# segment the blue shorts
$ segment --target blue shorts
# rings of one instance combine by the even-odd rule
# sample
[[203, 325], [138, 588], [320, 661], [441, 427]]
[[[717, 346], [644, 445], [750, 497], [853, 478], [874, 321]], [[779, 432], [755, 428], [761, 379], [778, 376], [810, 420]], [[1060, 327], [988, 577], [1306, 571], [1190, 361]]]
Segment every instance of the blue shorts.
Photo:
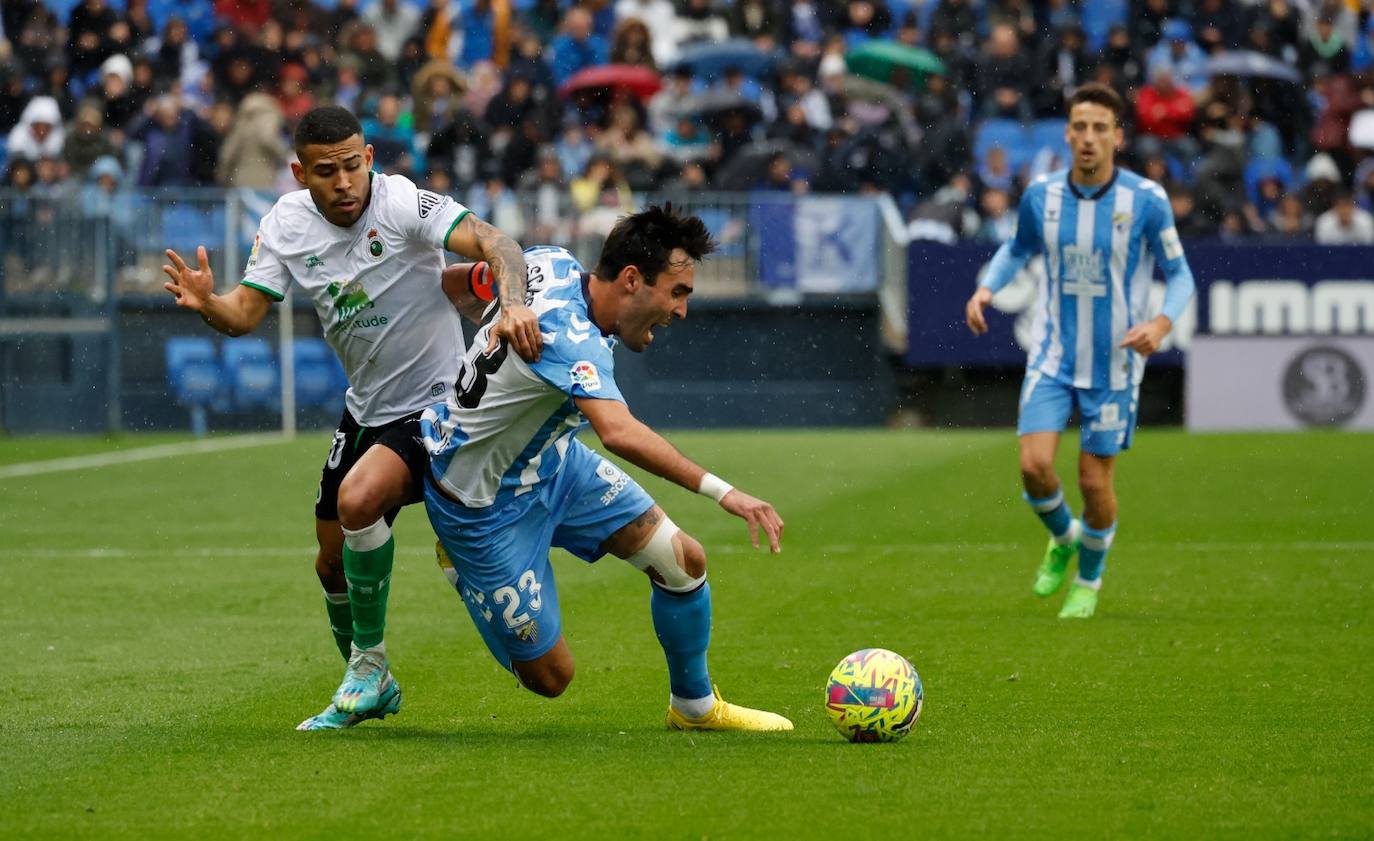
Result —
[[1081, 450], [1097, 456], [1113, 456], [1130, 447], [1138, 414], [1138, 384], [1127, 389], [1079, 388], [1044, 376], [1038, 371], [1031, 370], [1026, 373], [1021, 392], [1017, 435], [1039, 432], [1062, 432], [1066, 428], [1073, 409], [1077, 408], [1080, 416]]
[[654, 500], [627, 473], [574, 439], [558, 472], [535, 490], [498, 507], [467, 508], [440, 492], [431, 481], [426, 483], [425, 503], [430, 522], [457, 572], [464, 601], [481, 636], [494, 656], [508, 669], [511, 661], [531, 661], [550, 651], [562, 636], [559, 602], [549, 555], [550, 546], [562, 548], [590, 563], [602, 557], [601, 545], [614, 533], [654, 506]]

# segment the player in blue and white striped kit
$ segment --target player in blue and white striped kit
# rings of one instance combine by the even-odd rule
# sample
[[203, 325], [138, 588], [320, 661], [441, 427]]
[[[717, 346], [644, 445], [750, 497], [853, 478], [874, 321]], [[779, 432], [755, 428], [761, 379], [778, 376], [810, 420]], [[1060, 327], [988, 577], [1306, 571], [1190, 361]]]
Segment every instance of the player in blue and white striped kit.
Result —
[[[1088, 619], [1095, 611], [1105, 560], [1117, 528], [1117, 504], [1113, 486], [1114, 457], [1130, 446], [1137, 417], [1139, 387], [1147, 356], [1158, 349], [1193, 295], [1194, 280], [1183, 253], [1166, 194], [1160, 185], [1114, 166], [1113, 154], [1123, 141], [1121, 98], [1105, 85], [1086, 84], [1070, 98], [1067, 137], [1073, 156], [1072, 168], [1038, 178], [1022, 195], [1016, 235], [999, 249], [979, 287], [966, 306], [966, 322], [976, 336], [988, 330], [982, 311], [1033, 255], [1043, 255], [1047, 280], [1039, 291], [1019, 414], [1020, 464], [1026, 499], [1052, 535], [1033, 588], [1037, 595], [1049, 596], [1061, 588], [1069, 561], [1078, 553], [1078, 572], [1059, 617]], [[1079, 482], [1085, 504], [1082, 522], [1073, 517], [1053, 466], [1059, 439], [1075, 407], [1081, 418]], [[1165, 273], [1166, 291], [1161, 314], [1149, 318], [1149, 291], [1156, 261]]]

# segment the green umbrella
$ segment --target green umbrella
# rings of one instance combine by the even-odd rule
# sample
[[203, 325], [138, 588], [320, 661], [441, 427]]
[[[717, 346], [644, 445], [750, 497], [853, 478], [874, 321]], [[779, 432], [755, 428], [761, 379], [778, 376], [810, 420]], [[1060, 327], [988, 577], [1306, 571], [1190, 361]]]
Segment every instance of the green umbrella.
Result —
[[942, 61], [933, 53], [925, 49], [911, 46], [895, 41], [869, 41], [846, 54], [846, 62], [851, 72], [866, 77], [898, 86], [919, 89], [923, 87], [925, 77], [931, 74], [943, 74], [947, 71]]

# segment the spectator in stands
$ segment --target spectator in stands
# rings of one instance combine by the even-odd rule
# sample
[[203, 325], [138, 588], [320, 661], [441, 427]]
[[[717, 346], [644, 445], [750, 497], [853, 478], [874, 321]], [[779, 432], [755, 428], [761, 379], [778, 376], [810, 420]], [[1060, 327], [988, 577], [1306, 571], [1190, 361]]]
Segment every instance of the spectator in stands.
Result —
[[1312, 236], [1312, 223], [1299, 198], [1292, 194], [1285, 194], [1265, 219], [1270, 238], [1281, 240], [1309, 240]]
[[499, 177], [490, 177], [482, 184], [474, 185], [465, 197], [464, 204], [472, 211], [475, 216], [489, 222], [502, 232], [512, 237], [524, 237], [525, 221], [519, 200], [515, 194]]
[[783, 104], [794, 103], [800, 107], [805, 116], [806, 122], [814, 129], [821, 131], [828, 129], [833, 121], [833, 117], [830, 102], [826, 95], [815, 86], [814, 78], [800, 65], [795, 62], [791, 62], [782, 66], [779, 75], [779, 93]]
[[1137, 148], [1145, 155], [1158, 154], [1161, 150], [1182, 164], [1191, 164], [1200, 154], [1200, 145], [1190, 136], [1197, 109], [1193, 99], [1188, 91], [1175, 84], [1172, 69], [1167, 65], [1157, 65], [1151, 70], [1152, 82], [1139, 91], [1136, 104]]
[[130, 60], [121, 54], [109, 57], [100, 67], [100, 91], [103, 111], [104, 123], [117, 131], [124, 131], [142, 111], [144, 103], [134, 92], [132, 88], [133, 69]]
[[680, 47], [699, 41], [722, 41], [729, 37], [728, 23], [720, 15], [710, 0], [685, 0], [680, 12], [676, 19], [674, 39]]
[[1093, 58], [1087, 51], [1084, 32], [1077, 23], [1070, 23], [1060, 29], [1054, 41], [1046, 43], [1040, 48], [1036, 63], [1038, 79], [1032, 98], [1033, 114], [1039, 118], [1066, 117], [1064, 106], [1067, 95], [1079, 85], [1088, 80]]
[[348, 26], [341, 37], [343, 44], [340, 48], [340, 61], [351, 61], [357, 73], [358, 82], [365, 94], [377, 91], [391, 83], [393, 74], [391, 65], [378, 49], [378, 39], [375, 31], [367, 22], [359, 21]]
[[1297, 58], [1296, 51], [1301, 38], [1301, 20], [1297, 9], [1287, 0], [1261, 0], [1257, 5], [1251, 24], [1250, 35], [1253, 46], [1291, 64]]
[[[247, 95], [239, 104], [231, 128], [220, 149], [216, 173], [218, 182], [226, 186], [265, 190], [272, 187], [283, 167], [288, 165], [293, 156], [285, 138], [285, 121], [278, 101], [267, 93], [258, 92]], [[370, 132], [367, 139], [375, 144], [376, 140]]]
[[1133, 0], [1129, 16], [1130, 36], [1133, 48], [1140, 54], [1144, 54], [1153, 48], [1161, 41], [1164, 22], [1174, 16], [1173, 0]]
[[292, 134], [296, 125], [304, 115], [316, 105], [316, 99], [309, 85], [309, 73], [301, 64], [290, 63], [283, 68], [281, 80], [276, 97], [285, 122], [285, 129], [288, 135]]
[[787, 142], [803, 148], [811, 149], [817, 145], [820, 134], [810, 123], [803, 105], [800, 101], [794, 99], [785, 101], [781, 118], [769, 126], [767, 133], [769, 139]]
[[68, 64], [74, 77], [81, 79], [96, 70], [104, 60], [116, 52], [109, 35], [111, 30], [118, 22], [118, 16], [105, 0], [83, 0], [80, 4], [72, 8], [67, 27], [67, 54]]
[[416, 32], [419, 23], [420, 11], [411, 3], [398, 0], [376, 0], [363, 11], [362, 19], [370, 25], [376, 34], [377, 49], [389, 62], [399, 59], [402, 44]]
[[1198, 212], [1192, 191], [1186, 185], [1174, 184], [1168, 188], [1168, 195], [1175, 222], [1175, 226], [1181, 238], [1186, 239], [1208, 238], [1215, 235], [1217, 227]]
[[220, 21], [246, 34], [251, 38], [272, 16], [272, 0], [215, 0], [215, 17]]
[[25, 107], [31, 96], [25, 89], [25, 79], [22, 71], [12, 65], [0, 63], [0, 134], [7, 135], [18, 123]]
[[51, 97], [37, 96], [29, 100], [18, 122], [8, 135], [7, 154], [11, 160], [24, 159], [35, 162], [43, 158], [57, 158], [61, 153], [65, 140], [60, 111], [57, 104]]
[[[651, 39], [651, 48], [655, 62], [660, 67], [669, 67], [677, 56], [678, 49], [673, 35], [676, 30], [676, 11], [671, 0], [617, 0], [614, 6], [614, 13], [618, 24], [630, 18], [645, 23]], [[766, 2], [766, 0], [746, 0], [756, 4]]]
[[992, 146], [985, 155], [984, 160], [980, 162], [977, 173], [978, 182], [984, 190], [989, 189], [997, 189], [1010, 194], [1017, 192], [1016, 174], [1010, 165], [1007, 150], [1000, 146]]
[[475, 63], [492, 60], [495, 46], [495, 26], [491, 0], [474, 0], [471, 4], [464, 7], [461, 19], [462, 43], [459, 63], [463, 66], [471, 66]]
[[1336, 14], [1330, 11], [1322, 11], [1302, 39], [1299, 50], [1299, 66], [1305, 71], [1305, 77], [1309, 82], [1316, 78], [1350, 72], [1351, 56], [1345, 35], [1336, 25]]
[[[23, 74], [39, 71], [51, 57], [63, 54], [64, 43], [61, 39], [62, 27], [53, 13], [40, 5], [35, 5], [25, 18], [17, 37], [13, 37], [13, 30], [9, 30], [13, 39], [13, 48]], [[0, 3], [0, 8], [9, 8], [8, 4]]]
[[78, 178], [84, 178], [87, 171], [95, 161], [103, 157], [113, 157], [119, 153], [103, 129], [103, 115], [100, 107], [93, 102], [86, 102], [78, 109], [76, 117], [67, 133], [62, 149], [62, 158], [73, 175]]
[[550, 48], [550, 63], [556, 85], [561, 85], [583, 68], [608, 63], [609, 50], [605, 40], [592, 31], [592, 14], [583, 7], [574, 5], [568, 12], [563, 21], [562, 32], [553, 42]]
[[1241, 27], [1244, 17], [1234, 6], [1232, 0], [1200, 0], [1191, 19], [1196, 41], [1204, 52], [1211, 54], [1219, 51], [1239, 48]]
[[520, 193], [528, 197], [526, 208], [530, 216], [529, 241], [540, 243], [554, 243], [567, 242], [569, 238], [568, 222], [570, 197], [567, 192], [557, 150], [551, 146], [545, 145], [538, 150], [536, 167], [522, 175], [517, 185]]
[[610, 63], [634, 65], [656, 69], [655, 58], [652, 51], [651, 36], [645, 23], [635, 18], [625, 18], [618, 22], [612, 37]]
[[530, 30], [519, 31], [514, 40], [515, 45], [507, 69], [508, 74], [520, 74], [529, 80], [536, 98], [551, 103], [555, 101], [557, 93], [552, 72], [547, 62], [543, 58], [543, 43]]
[[99, 226], [109, 226], [104, 230], [95, 226], [83, 234], [82, 241], [93, 241], [107, 230], [113, 237], [113, 257], [116, 267], [132, 266], [136, 261], [135, 246], [139, 223], [139, 217], [132, 197], [126, 188], [124, 170], [114, 156], [105, 156], [95, 160], [83, 177], [84, 183], [80, 191], [79, 211], [87, 221], [96, 221]]
[[199, 61], [199, 50], [194, 40], [190, 37], [187, 25], [181, 17], [174, 15], [169, 17], [160, 38], [151, 39], [148, 44], [148, 49], [153, 65], [154, 75], [160, 80], [167, 82], [184, 79], [191, 67]]
[[210, 159], [211, 178], [204, 179], [204, 163], [198, 159], [195, 149], [198, 140], [211, 133], [208, 126], [192, 112], [182, 108], [176, 96], [171, 94], [164, 94], [155, 100], [150, 114], [137, 121], [128, 133], [129, 139], [142, 143], [142, 153], [137, 182], [140, 187], [174, 187], [197, 186], [212, 182], [215, 157]]
[[461, 106], [461, 96], [465, 86], [463, 77], [453, 65], [443, 59], [434, 59], [423, 66], [414, 76], [411, 83], [413, 123], [417, 135], [427, 135], [441, 128]]
[[754, 42], [759, 49], [770, 52], [787, 42], [787, 13], [784, 5], [777, 0], [739, 0], [730, 4], [728, 23], [732, 37], [746, 38]]
[[856, 46], [872, 39], [882, 37], [892, 28], [892, 15], [887, 5], [881, 0], [847, 0], [842, 9], [841, 31], [848, 45]]
[[599, 152], [610, 160], [624, 175], [631, 184], [646, 187], [650, 185], [662, 160], [662, 153], [651, 135], [642, 126], [637, 108], [626, 101], [612, 108], [610, 123], [596, 142]]
[[978, 111], [982, 116], [1026, 120], [1031, 116], [1029, 89], [1034, 80], [1030, 62], [1021, 49], [1021, 45], [1015, 30], [1005, 24], [994, 28], [975, 66], [975, 94]]
[[431, 166], [441, 166], [448, 172], [458, 190], [465, 190], [484, 179], [492, 164], [492, 153], [487, 141], [488, 129], [460, 99], [455, 104], [457, 108], [447, 115], [447, 120], [432, 134], [425, 157]]
[[54, 99], [64, 120], [70, 120], [75, 114], [78, 103], [73, 92], [74, 86], [70, 84], [69, 72], [65, 62], [59, 57], [53, 57], [47, 68], [47, 73], [43, 84], [36, 93], [48, 96]]
[[973, 49], [979, 21], [971, 0], [939, 0], [939, 4], [931, 15], [930, 26], [932, 33], [943, 33], [951, 36], [962, 45], [963, 49]]
[[555, 145], [559, 158], [561, 170], [566, 174], [581, 173], [586, 170], [595, 152], [595, 147], [587, 132], [586, 128], [577, 124], [570, 124], [565, 126]]
[[1152, 80], [1159, 71], [1167, 69], [1177, 84], [1188, 89], [1190, 93], [1196, 94], [1206, 87], [1209, 79], [1206, 69], [1207, 57], [1192, 39], [1192, 27], [1187, 21], [1180, 18], [1172, 18], [1164, 22], [1161, 32], [1163, 38], [1147, 55], [1147, 70]]
[[1334, 206], [1316, 219], [1314, 231], [1316, 243], [1324, 245], [1349, 245], [1354, 244], [1365, 245], [1374, 244], [1374, 216], [1356, 205], [1350, 193], [1344, 191], [1337, 195]]
[[[1102, 58], [1094, 77], [1094, 81], [1103, 81], [1111, 85], [1120, 92], [1124, 89], [1133, 89], [1142, 84], [1145, 77], [1144, 63], [1131, 39], [1130, 32], [1125, 25], [1115, 25], [1109, 30], [1106, 43], [1101, 54]], [[1101, 78], [1101, 71], [1105, 66], [1115, 69], [1115, 79], [1110, 81]]]
[[680, 164], [708, 156], [711, 144], [711, 136], [699, 122], [687, 115], [682, 115], [678, 119], [674, 127], [664, 134], [660, 142], [665, 156]]
[[1011, 238], [1015, 231], [1016, 217], [1010, 206], [1010, 198], [1006, 191], [994, 187], [983, 190], [979, 203], [982, 214], [982, 221], [975, 238], [980, 241], [996, 244], [1001, 244]]
[[579, 235], [605, 236], [614, 225], [617, 219], [625, 214], [633, 212], [634, 204], [631, 188], [608, 158], [598, 155], [590, 160], [584, 173], [570, 183], [570, 195], [573, 205], [579, 213], [578, 230]]

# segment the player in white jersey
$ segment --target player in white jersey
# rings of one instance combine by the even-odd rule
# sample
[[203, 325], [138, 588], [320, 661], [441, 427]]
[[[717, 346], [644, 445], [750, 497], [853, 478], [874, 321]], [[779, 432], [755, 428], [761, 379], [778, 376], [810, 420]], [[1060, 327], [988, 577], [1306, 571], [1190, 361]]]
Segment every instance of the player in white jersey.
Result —
[[197, 269], [168, 249], [167, 290], [215, 330], [233, 337], [252, 332], [293, 282], [313, 301], [328, 341], [344, 365], [349, 381], [346, 408], [323, 471], [316, 502], [317, 574], [324, 588], [331, 629], [348, 665], [343, 682], [326, 711], [302, 723], [299, 729], [335, 729], [399, 710], [401, 695], [386, 662], [383, 634], [394, 546], [389, 528], [401, 506], [420, 500], [428, 459], [420, 439], [419, 412], [444, 395], [455, 379], [462, 336], [457, 317], [441, 285], [443, 248], [487, 261], [502, 290], [502, 317], [492, 328], [493, 341], [509, 342], [526, 359], [537, 359], [542, 343], [537, 319], [523, 302], [526, 270], [520, 246], [449, 197], [418, 189], [408, 178], [372, 173], [373, 154], [355, 117], [344, 108], [324, 105], [304, 115], [296, 132], [294, 174], [304, 189], [282, 196], [262, 221], [241, 283], [230, 294], [216, 295], [205, 248], [199, 246]]
[[[966, 321], [975, 336], [988, 330], [983, 310], [1031, 257], [1043, 253], [1047, 279], [1040, 292], [1019, 413], [1020, 463], [1026, 499], [1052, 535], [1032, 588], [1038, 596], [1050, 596], [1062, 586], [1069, 561], [1078, 554], [1078, 572], [1059, 615], [1063, 618], [1089, 618], [1095, 611], [1106, 557], [1117, 528], [1117, 502], [1112, 481], [1116, 455], [1130, 446], [1136, 421], [1139, 387], [1147, 356], [1157, 350], [1193, 296], [1194, 282], [1180, 244], [1169, 203], [1161, 186], [1114, 166], [1114, 152], [1122, 144], [1122, 100], [1109, 86], [1086, 83], [1070, 98], [1067, 137], [1073, 156], [1072, 169], [1038, 178], [1021, 198], [1016, 235], [999, 249], [977, 291], [966, 304]], [[1054, 467], [1059, 438], [1076, 408], [1081, 422], [1079, 484], [1085, 505], [1082, 522], [1072, 517]], [[1166, 290], [1161, 313], [1149, 317], [1149, 295], [1156, 260], [1166, 276]]]
[[[609, 553], [626, 560], [650, 578], [652, 621], [668, 663], [670, 694], [667, 724], [674, 729], [792, 730], [783, 716], [726, 703], [716, 693], [706, 668], [712, 609], [703, 547], [676, 526], [628, 474], [575, 439], [588, 421], [607, 449], [646, 470], [715, 499], [727, 511], [748, 521], [755, 547], [762, 529], [773, 552], [779, 551], [784, 524], [771, 505], [735, 489], [691, 461], [631, 414], [614, 380], [612, 349], [617, 342], [638, 353], [650, 344], [654, 331], [686, 316], [696, 262], [714, 248], [702, 222], [657, 206], [621, 219], [609, 235], [595, 269], [589, 273], [564, 248], [538, 247], [527, 250], [530, 301], [546, 340], [542, 357], [532, 365], [485, 340], [500, 309], [493, 305], [465, 357], [455, 390], [421, 421], [432, 462], [426, 493], [426, 508], [441, 543], [441, 558], [490, 652], [530, 690], [549, 697], [560, 695], [574, 676], [573, 658], [562, 632], [558, 593], [549, 556], [551, 546], [561, 547], [590, 563]], [[470, 300], [454, 301], [467, 314], [475, 308]]]

